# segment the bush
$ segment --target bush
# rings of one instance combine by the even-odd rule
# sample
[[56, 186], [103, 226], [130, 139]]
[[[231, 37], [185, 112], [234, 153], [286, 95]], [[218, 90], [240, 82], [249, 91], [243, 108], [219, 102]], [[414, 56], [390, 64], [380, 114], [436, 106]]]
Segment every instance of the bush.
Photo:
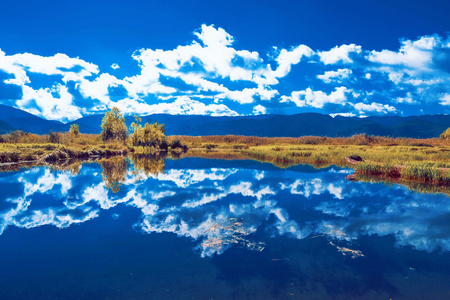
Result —
[[60, 139], [60, 136], [58, 132], [53, 132], [50, 130], [48, 138], [48, 142], [51, 143], [59, 143]]
[[441, 139], [450, 139], [450, 127], [446, 129], [440, 136]]

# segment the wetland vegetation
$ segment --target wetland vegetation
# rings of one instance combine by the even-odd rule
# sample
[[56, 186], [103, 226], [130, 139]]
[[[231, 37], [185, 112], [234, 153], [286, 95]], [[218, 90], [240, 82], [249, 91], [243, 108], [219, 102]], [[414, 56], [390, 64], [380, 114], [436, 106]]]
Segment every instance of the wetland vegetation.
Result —
[[[85, 159], [95, 157], [124, 156], [131, 153], [161, 157], [168, 153], [175, 157], [180, 155], [234, 159], [249, 158], [272, 163], [280, 167], [286, 167], [298, 164], [310, 164], [317, 168], [335, 165], [342, 167], [347, 166], [356, 170], [355, 175], [349, 179], [364, 180], [375, 177], [379, 180], [407, 184], [431, 185], [439, 190], [448, 191], [450, 184], [450, 140], [446, 130], [440, 138], [424, 139], [398, 138], [371, 136], [363, 134], [346, 137], [331, 138], [327, 137], [306, 136], [295, 138], [274, 138], [239, 136], [165, 136], [165, 125], [156, 123], [141, 125], [138, 116], [128, 129], [125, 125], [123, 116], [118, 109], [114, 108], [105, 114], [101, 126], [103, 130], [100, 135], [80, 133], [77, 125], [73, 125], [68, 133], [50, 132], [46, 136], [17, 131], [0, 136], [0, 162], [5, 170], [7, 165], [24, 162], [47, 163], [70, 159]], [[354, 155], [361, 158], [362, 162], [352, 164], [344, 158]]]

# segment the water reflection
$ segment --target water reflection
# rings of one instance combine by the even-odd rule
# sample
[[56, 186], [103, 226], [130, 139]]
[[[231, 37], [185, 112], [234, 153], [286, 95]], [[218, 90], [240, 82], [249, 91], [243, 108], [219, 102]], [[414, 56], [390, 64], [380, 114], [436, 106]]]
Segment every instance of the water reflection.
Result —
[[142, 173], [148, 176], [151, 174], [155, 175], [164, 173], [165, 165], [164, 161], [165, 157], [160, 155], [152, 155], [134, 154], [130, 156], [130, 160], [132, 165], [132, 175], [139, 177]]
[[127, 172], [127, 165], [125, 157], [115, 157], [108, 159], [104, 159], [99, 162], [102, 168], [102, 179], [106, 187], [116, 193], [118, 192], [125, 181]]
[[[69, 166], [66, 170], [55, 171], [47, 167], [34, 168], [5, 174], [0, 178], [0, 235], [9, 227], [32, 228], [44, 225], [51, 225], [62, 228], [91, 220], [120, 205], [138, 210], [141, 216], [134, 221], [134, 229], [145, 234], [168, 232], [195, 240], [195, 249], [203, 258], [221, 254], [231, 247], [238, 246], [262, 252], [268, 239], [282, 236], [298, 240], [324, 237], [338, 252], [356, 259], [365, 255], [351, 244], [363, 236], [394, 236], [397, 246], [409, 246], [418, 250], [430, 252], [435, 250], [450, 251], [450, 200], [444, 195], [425, 195], [412, 192], [401, 186], [393, 185], [389, 187], [375, 183], [350, 182], [344, 179], [349, 170], [333, 168], [318, 170], [306, 167], [297, 167], [281, 170], [269, 165], [258, 164], [257, 168], [245, 166], [245, 162], [221, 162], [218, 166], [200, 159], [193, 158], [176, 161], [140, 156], [133, 156], [127, 159], [118, 157], [93, 163]], [[114, 212], [114, 219], [120, 219], [120, 212]], [[262, 234], [266, 240], [254, 238]]]

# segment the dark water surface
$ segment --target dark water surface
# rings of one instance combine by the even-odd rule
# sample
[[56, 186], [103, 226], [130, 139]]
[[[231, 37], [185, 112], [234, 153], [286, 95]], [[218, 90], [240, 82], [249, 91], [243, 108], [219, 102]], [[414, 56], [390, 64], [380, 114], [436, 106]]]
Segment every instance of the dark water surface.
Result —
[[283, 169], [267, 164], [246, 160], [229, 161], [188, 158], [177, 160], [148, 160], [142, 157], [130, 159], [117, 158], [99, 163], [76, 164], [66, 170], [54, 171], [47, 167], [37, 167], [20, 171], [0, 174], [0, 299], [391, 299], [450, 299], [450, 198], [444, 195], [419, 194], [400, 186], [346, 181], [345, 176], [353, 171], [334, 167], [317, 170], [309, 166], [299, 166]]

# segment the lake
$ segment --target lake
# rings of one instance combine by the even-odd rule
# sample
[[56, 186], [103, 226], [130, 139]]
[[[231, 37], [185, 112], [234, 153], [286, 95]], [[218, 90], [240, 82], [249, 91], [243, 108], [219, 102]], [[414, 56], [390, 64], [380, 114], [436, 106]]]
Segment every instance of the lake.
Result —
[[344, 178], [354, 170], [333, 167], [318, 169], [305, 165], [281, 169], [270, 164], [249, 160], [229, 160], [196, 158], [170, 159], [151, 159], [144, 157], [116, 158], [106, 161], [78, 163], [56, 170], [49, 167], [36, 167], [0, 174], [0, 299], [305, 299], [450, 299], [450, 198], [443, 194], [421, 194], [396, 184], [352, 182]]

